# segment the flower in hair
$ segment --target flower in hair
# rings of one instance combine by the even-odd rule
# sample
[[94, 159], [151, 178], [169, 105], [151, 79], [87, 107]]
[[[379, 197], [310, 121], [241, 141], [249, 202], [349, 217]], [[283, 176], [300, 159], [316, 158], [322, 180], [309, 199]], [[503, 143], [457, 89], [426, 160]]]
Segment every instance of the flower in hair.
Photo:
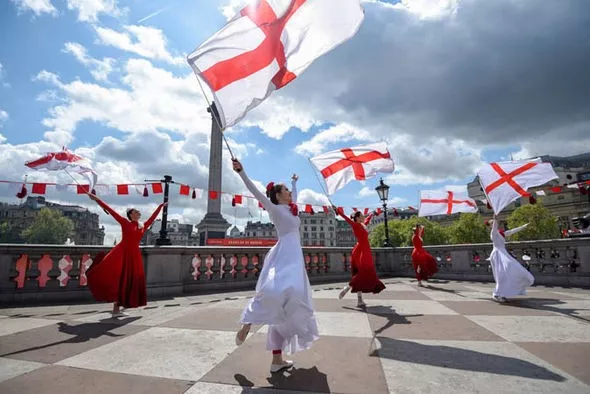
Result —
[[274, 186], [274, 182], [269, 182], [271, 183], [268, 183], [266, 187], [267, 193], [270, 193], [272, 189]]

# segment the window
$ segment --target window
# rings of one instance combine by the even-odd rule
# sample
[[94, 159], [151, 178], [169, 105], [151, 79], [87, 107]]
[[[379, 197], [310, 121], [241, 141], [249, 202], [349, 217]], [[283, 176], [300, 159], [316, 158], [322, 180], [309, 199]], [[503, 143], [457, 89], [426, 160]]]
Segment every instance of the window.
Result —
[[311, 219], [311, 224], [316, 224], [316, 220], [315, 219]]
[[311, 227], [311, 231], [317, 231], [316, 228], [317, 227]]
[[325, 234], [323, 233], [318, 234], [320, 235], [320, 239], [325, 239]]
[[320, 231], [324, 231], [324, 227], [320, 227]]
[[307, 231], [309, 229], [306, 227], [304, 227], [304, 231]]

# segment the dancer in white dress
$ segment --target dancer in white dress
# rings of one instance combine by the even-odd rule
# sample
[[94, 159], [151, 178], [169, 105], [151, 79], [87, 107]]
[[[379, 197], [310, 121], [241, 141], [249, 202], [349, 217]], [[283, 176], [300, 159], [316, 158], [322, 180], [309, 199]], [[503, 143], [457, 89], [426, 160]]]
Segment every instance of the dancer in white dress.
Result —
[[278, 233], [278, 243], [267, 252], [256, 286], [256, 293], [242, 313], [241, 321], [242, 325], [236, 336], [236, 344], [240, 345], [246, 338], [252, 324], [268, 324], [267, 349], [273, 352], [271, 372], [277, 372], [292, 366], [294, 362], [283, 359], [282, 352], [289, 354], [310, 348], [313, 342], [319, 338], [312, 302], [312, 293], [305, 266], [299, 231], [300, 223], [297, 207], [293, 202], [296, 198], [296, 174], [292, 178], [292, 193], [285, 185], [270, 183], [267, 187], [267, 196], [260, 192], [247, 176], [240, 162], [234, 159], [233, 167], [239, 174], [246, 186], [267, 211]]
[[506, 302], [508, 298], [526, 294], [526, 288], [534, 284], [534, 276], [522, 266], [515, 258], [510, 255], [505, 246], [505, 237], [516, 233], [527, 227], [528, 223], [515, 229], [504, 231], [498, 228], [498, 223], [495, 218], [492, 222], [492, 230], [490, 235], [493, 245], [493, 249], [489, 258], [496, 286], [493, 292], [493, 300], [500, 302]]

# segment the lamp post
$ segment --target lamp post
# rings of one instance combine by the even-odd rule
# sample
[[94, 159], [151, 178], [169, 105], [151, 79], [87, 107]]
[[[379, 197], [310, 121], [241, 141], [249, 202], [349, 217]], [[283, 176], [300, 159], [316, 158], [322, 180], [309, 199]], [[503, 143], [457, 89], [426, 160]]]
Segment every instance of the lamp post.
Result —
[[384, 183], [381, 178], [379, 185], [375, 189], [377, 192], [379, 197], [383, 204], [384, 214], [385, 235], [385, 239], [383, 243], [383, 247], [390, 247], [392, 246], [389, 240], [388, 226], [387, 215], [387, 204], [389, 189], [390, 187]]
[[[156, 245], [160, 246], [165, 245], [172, 245], [171, 241], [168, 237], [167, 229], [167, 225], [168, 205], [165, 205], [163, 208], [161, 230], [160, 228], [159, 237], [156, 241]], [[164, 203], [167, 203], [169, 198], [169, 183], [175, 183], [170, 175], [165, 175], [164, 179], [158, 180], [145, 180], [145, 182], [159, 182], [164, 183]]]

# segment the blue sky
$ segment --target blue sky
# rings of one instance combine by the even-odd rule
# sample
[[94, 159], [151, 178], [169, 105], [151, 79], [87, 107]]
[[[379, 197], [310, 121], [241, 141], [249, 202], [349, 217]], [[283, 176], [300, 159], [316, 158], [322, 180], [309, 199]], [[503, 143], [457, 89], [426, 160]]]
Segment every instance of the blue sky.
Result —
[[[366, 17], [359, 34], [313, 64], [301, 77], [271, 97], [226, 134], [251, 177], [263, 184], [271, 180], [286, 181], [293, 172], [300, 174], [301, 203], [322, 204], [321, 189], [305, 157], [324, 151], [386, 139], [397, 166], [396, 174], [384, 176], [391, 187], [392, 203], [400, 207], [417, 204], [418, 190], [465, 184], [472, 179], [481, 163], [542, 154], [567, 155], [581, 152], [587, 144], [587, 100], [564, 85], [563, 92], [545, 83], [564, 69], [582, 68], [588, 56], [573, 56], [582, 49], [560, 45], [587, 28], [586, 20], [575, 11], [576, 1], [563, 0], [558, 12], [541, 12], [532, 0], [521, 0], [524, 15], [511, 1], [488, 2], [473, 0], [413, 0], [391, 1], [365, 0]], [[169, 173], [180, 181], [205, 189], [207, 185], [209, 119], [206, 106], [184, 56], [220, 28], [245, 2], [237, 0], [193, 1], [119, 0], [13, 0], [0, 2], [0, 25], [5, 34], [0, 35], [0, 179], [19, 180], [26, 174], [23, 162], [64, 144], [93, 160], [103, 183], [134, 183]], [[376, 179], [348, 185], [332, 198], [339, 206], [377, 207]], [[174, 217], [197, 224], [207, 208], [202, 200], [175, 199], [171, 208]], [[157, 200], [112, 195], [104, 198], [120, 209], [132, 204], [152, 210]], [[229, 156], [224, 152], [224, 192], [245, 193], [243, 185], [230, 170]], [[72, 193], [48, 194], [49, 199], [88, 205], [88, 201]], [[559, 23], [564, 23], [551, 44], [539, 44], [537, 38]], [[60, 174], [28, 173], [31, 180], [69, 182]], [[543, 55], [555, 54], [559, 47], [560, 58], [544, 70]], [[249, 217], [245, 208], [229, 220], [242, 226]], [[0, 185], [0, 199], [16, 203], [13, 192]], [[560, 105], [540, 99], [544, 92], [559, 101]], [[102, 218], [113, 235], [118, 231], [108, 218]], [[495, 20], [509, 27], [490, 28], [488, 24]], [[524, 28], [520, 31], [509, 28], [516, 23]], [[226, 217], [235, 211], [225, 206]]]

